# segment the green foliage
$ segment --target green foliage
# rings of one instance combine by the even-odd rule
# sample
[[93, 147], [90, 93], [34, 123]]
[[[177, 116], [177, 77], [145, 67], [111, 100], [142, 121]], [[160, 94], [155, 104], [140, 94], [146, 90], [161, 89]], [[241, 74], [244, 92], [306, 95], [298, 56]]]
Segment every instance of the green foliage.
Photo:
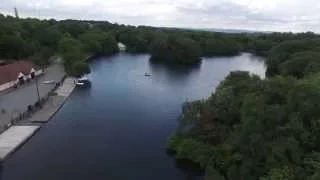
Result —
[[171, 63], [192, 64], [200, 62], [200, 56], [235, 55], [243, 50], [268, 57], [266, 61], [268, 79], [263, 80], [246, 72], [232, 72], [218, 87], [215, 93], [207, 100], [185, 103], [177, 135], [171, 138], [168, 143], [168, 149], [176, 152], [176, 157], [180, 159], [189, 159], [201, 165], [206, 171], [206, 179], [223, 180], [305, 180], [313, 180], [320, 179], [320, 102], [320, 36], [310, 32], [297, 34], [289, 33], [276, 33], [232, 34], [196, 31], [168, 28], [139, 27], [114, 24], [104, 21], [83, 21], [71, 20], [59, 21], [53, 20], [21, 19], [0, 15], [0, 59], [30, 59], [42, 66], [48, 65], [51, 56], [58, 54], [63, 57], [65, 68], [70, 75], [79, 76], [91, 72], [86, 58], [92, 55], [111, 55], [118, 52], [117, 42], [123, 42], [127, 47], [127, 51], [131, 53], [150, 53], [152, 60]]
[[279, 65], [280, 73], [281, 74], [285, 76], [293, 76], [297, 78], [301, 78], [320, 71], [320, 52], [306, 51], [305, 52], [301, 52], [292, 54], [287, 60]]
[[83, 44], [79, 41], [78, 40], [73, 38], [68, 34], [67, 34], [59, 41], [58, 46], [59, 53], [64, 54], [70, 52], [68, 51], [77, 50], [82, 50], [83, 48]]
[[[278, 77], [262, 80], [245, 72], [232, 72], [218, 87], [213, 95], [207, 101], [198, 101], [194, 103], [188, 103], [181, 120], [180, 129], [185, 129], [177, 132], [177, 135], [170, 140], [170, 148], [177, 152], [177, 158], [186, 158], [199, 163], [207, 169], [214, 169], [215, 173], [206, 175], [208, 180], [212, 175], [231, 180], [235, 179], [246, 180], [293, 180], [314, 179], [319, 177], [320, 148], [319, 144], [320, 140], [320, 78], [319, 73], [310, 75], [306, 78], [298, 80], [291, 77]], [[219, 134], [220, 140], [211, 141], [212, 134]], [[209, 161], [203, 161], [200, 157], [206, 157]], [[192, 122], [192, 128], [186, 128]]]
[[75, 61], [77, 62], [73, 63], [72, 70], [72, 75], [77, 76], [75, 77], [80, 77], [85, 74], [87, 74], [91, 72], [90, 69], [89, 64], [85, 62], [81, 61]]
[[115, 39], [111, 34], [104, 33], [101, 35], [103, 35], [100, 41], [102, 49], [101, 54], [106, 55], [110, 55], [115, 53], [119, 51], [118, 50], [117, 43]]
[[54, 55], [54, 51], [50, 48], [46, 47], [42, 47], [39, 52], [35, 53], [33, 56], [29, 57], [30, 59], [31, 60], [37, 64], [38, 65], [42, 67], [46, 66], [50, 64], [49, 59]]
[[80, 35], [80, 39], [84, 45], [84, 51], [88, 53], [91, 53], [101, 55], [110, 55], [115, 53], [118, 52], [117, 42], [116, 41], [114, 37], [110, 34], [99, 30], [94, 30], [96, 31], [89, 31], [85, 33]]
[[206, 168], [205, 177], [204, 179], [207, 180], [225, 180], [225, 179], [216, 169], [211, 167], [212, 166], [209, 166]]
[[[308, 44], [310, 42], [300, 43], [298, 42], [318, 38], [316, 34], [308, 32], [299, 34], [285, 33], [259, 34], [232, 34], [196, 31], [170, 28], [156, 28], [144, 26], [137, 27], [114, 24], [104, 21], [85, 21], [69, 20], [57, 21], [52, 19], [48, 20], [40, 20], [32, 18], [22, 19], [17, 19], [13, 17], [1, 15], [0, 22], [0, 58], [9, 59], [30, 59], [41, 65], [49, 63], [47, 59], [40, 58], [40, 52], [43, 47], [53, 50], [54, 54], [63, 53], [68, 49], [69, 45], [77, 45], [81, 44], [82, 47], [75, 47], [81, 49], [87, 56], [96, 55], [111, 55], [118, 52], [117, 42], [121, 42], [125, 44], [129, 53], [151, 53], [152, 59], [171, 63], [192, 64], [199, 62], [201, 56], [228, 56], [235, 55], [242, 51], [247, 51], [262, 55], [266, 55], [270, 49], [284, 41], [291, 40], [294, 45], [286, 44], [272, 49], [281, 49], [287, 46], [291, 49], [291, 47], [300, 47], [306, 45], [306, 47], [314, 47], [314, 43]], [[277, 66], [283, 62], [277, 57], [286, 57], [291, 51], [279, 56], [276, 50], [272, 50], [270, 64], [275, 64], [269, 68], [277, 73], [281, 69]], [[319, 64], [313, 61], [306, 65], [305, 74], [312, 72], [317, 71]], [[65, 48], [60, 44], [65, 44]], [[286, 71], [283, 73], [291, 73]]]
[[260, 79], [256, 76], [252, 76], [247, 72], [238, 71], [236, 72], [232, 72], [217, 88], [217, 92], [212, 96], [211, 100], [212, 104], [215, 108], [215, 113], [218, 120], [230, 125], [240, 122], [240, 108], [242, 104], [241, 97], [244, 97], [247, 93], [251, 91], [251, 90], [255, 84]]
[[238, 44], [235, 40], [223, 38], [211, 38], [205, 40], [203, 46], [203, 55], [206, 56], [222, 56], [235, 55], [239, 53], [240, 52], [240, 48]]
[[[286, 41], [272, 48], [269, 54], [268, 58], [266, 62], [268, 67], [267, 72], [267, 76], [273, 76], [278, 74], [298, 76], [296, 77], [301, 78], [304, 73], [304, 69], [308, 64], [306, 63], [320, 61], [316, 58], [320, 56], [316, 54], [316, 57], [312, 57], [312, 54], [317, 53], [320, 46], [320, 39], [304, 40], [306, 39], [302, 40]], [[297, 69], [300, 64], [303, 66], [299, 72]], [[306, 60], [308, 62], [302, 62]], [[311, 52], [314, 51], [314, 53]]]
[[62, 34], [70, 34], [73, 38], [77, 38], [79, 35], [84, 33], [89, 29], [89, 25], [86, 23], [82, 21], [72, 20], [63, 20], [65, 21], [61, 21], [58, 23], [57, 24], [58, 27], [57, 27]]
[[253, 51], [255, 53], [259, 55], [264, 55], [262, 56], [268, 55], [268, 51], [276, 44], [278, 44], [270, 39], [258, 39], [254, 41], [253, 41], [248, 44], [249, 50], [249, 51]]
[[[113, 34], [106, 31], [103, 31], [98, 28], [90, 28], [89, 23], [81, 21], [68, 20], [64, 21], [30, 19], [18, 19], [8, 16], [1, 16], [0, 21], [0, 59], [28, 59], [33, 61], [40, 66], [45, 66], [49, 64], [50, 57], [59, 54], [64, 58], [65, 69], [71, 74], [79, 74], [79, 69], [85, 70], [85, 68], [76, 68], [78, 72], [74, 72], [73, 67], [85, 67], [78, 65], [80, 61], [84, 62], [86, 57], [90, 55], [110, 55], [118, 51], [117, 43]], [[83, 72], [88, 72], [87, 70]]]
[[195, 162], [200, 164], [200, 166], [204, 168], [208, 165], [211, 158], [214, 154], [214, 152], [213, 147], [212, 147], [208, 144], [200, 142], [190, 138], [186, 138], [172, 137], [169, 141], [168, 146], [167, 148], [172, 151], [176, 152], [176, 157], [179, 159], [190, 159]]
[[154, 33], [153, 35], [151, 30], [151, 33], [150, 30], [141, 28], [128, 27], [130, 28], [125, 28], [118, 30], [117, 35], [118, 41], [122, 42], [123, 43], [127, 46], [127, 51], [131, 53], [146, 53], [149, 51], [149, 47], [151, 43], [151, 41], [154, 37]]
[[293, 180], [295, 179], [293, 170], [291, 168], [284, 166], [286, 167], [272, 169], [268, 174], [267, 177], [261, 178], [261, 180]]
[[69, 35], [65, 35], [60, 41], [58, 47], [61, 56], [63, 57], [65, 69], [70, 75], [76, 76], [80, 76], [90, 72], [90, 70], [89, 65], [85, 62], [85, 56], [86, 56], [83, 51], [84, 45], [79, 41], [73, 38]]
[[59, 40], [62, 38], [62, 34], [57, 28], [51, 27], [47, 27], [49, 28], [41, 29], [36, 30], [35, 34], [36, 38], [42, 46], [45, 46], [50, 48], [54, 50], [56, 50], [58, 45]]
[[0, 49], [1, 55], [3, 58], [10, 59], [21, 59], [28, 56], [33, 54], [35, 51], [34, 45], [33, 42], [29, 43], [29, 44], [25, 41], [18, 35], [9, 35], [1, 37], [0, 42]]
[[168, 36], [163, 36], [155, 40], [151, 47], [151, 59], [155, 61], [161, 61], [170, 63], [191, 64], [197, 63], [200, 61], [201, 51], [200, 46], [193, 40], [189, 38], [184, 37]]
[[84, 61], [85, 55], [78, 49], [71, 49], [71, 50], [65, 53], [61, 54], [63, 58], [64, 63], [66, 71], [70, 73], [71, 75], [72, 73], [73, 67], [74, 63], [75, 63], [79, 61]]

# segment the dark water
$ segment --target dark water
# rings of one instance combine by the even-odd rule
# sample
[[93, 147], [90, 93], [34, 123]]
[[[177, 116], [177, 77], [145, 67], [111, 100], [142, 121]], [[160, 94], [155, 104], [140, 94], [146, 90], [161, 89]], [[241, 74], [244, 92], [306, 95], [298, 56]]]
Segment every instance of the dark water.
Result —
[[[110, 58], [102, 58], [92, 64], [92, 72], [90, 76], [93, 86], [89, 89], [76, 89], [64, 106], [48, 124], [44, 127], [27, 143], [3, 164], [1, 168], [1, 179], [6, 180], [129, 180], [133, 179], [142, 180], [179, 180], [194, 179], [198, 174], [179, 168], [174, 159], [166, 154], [165, 147], [168, 136], [173, 133], [177, 125], [177, 118], [181, 111], [181, 104], [185, 101], [205, 98], [209, 96], [218, 83], [232, 70], [249, 70], [264, 76], [265, 68], [261, 59], [247, 54], [230, 58], [218, 58], [204, 59], [201, 65], [192, 68], [170, 67], [164, 65], [148, 63], [148, 55], [133, 56], [126, 54], [120, 54]], [[145, 71], [153, 75], [150, 77], [144, 77]]]

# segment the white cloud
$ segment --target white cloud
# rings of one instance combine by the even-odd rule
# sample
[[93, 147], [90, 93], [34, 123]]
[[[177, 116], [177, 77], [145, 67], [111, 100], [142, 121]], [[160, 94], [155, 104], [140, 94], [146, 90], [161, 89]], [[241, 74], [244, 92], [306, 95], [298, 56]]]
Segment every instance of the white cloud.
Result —
[[0, 0], [0, 12], [7, 14], [13, 12], [13, 7], [17, 7], [22, 16], [30, 16], [46, 18], [68, 19], [66, 18], [83, 19], [106, 20], [114, 22], [137, 25], [170, 26], [179, 27], [204, 28], [248, 29], [271, 31], [269, 30], [284, 31], [311, 31], [320, 32], [320, 4], [315, 0]]

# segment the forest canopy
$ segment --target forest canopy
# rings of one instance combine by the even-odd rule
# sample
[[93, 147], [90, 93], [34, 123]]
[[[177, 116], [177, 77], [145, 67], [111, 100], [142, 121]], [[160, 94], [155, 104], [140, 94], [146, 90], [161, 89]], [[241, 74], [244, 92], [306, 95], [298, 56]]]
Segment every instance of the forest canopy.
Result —
[[40, 20], [31, 18], [19, 19], [9, 16], [0, 15], [0, 58], [7, 60], [29, 59], [41, 66], [48, 66], [50, 57], [57, 55], [61, 56], [66, 70], [70, 75], [79, 76], [90, 72], [88, 57], [95, 55], [112, 55], [118, 52], [117, 42], [121, 42], [125, 44], [129, 53], [151, 53], [151, 60], [168, 63], [189, 64], [199, 63], [201, 57], [220, 56], [232, 56], [242, 52], [249, 52], [266, 57], [267, 73], [266, 79], [241, 71], [232, 72], [220, 84], [210, 98], [201, 101], [187, 102], [182, 106], [183, 112], [179, 121], [180, 125], [176, 133], [168, 142], [168, 149], [174, 152], [177, 159], [187, 159], [197, 163], [206, 171], [205, 179], [212, 180], [320, 180], [320, 48], [320, 36], [311, 32], [303, 33], [246, 33], [232, 34], [169, 28], [158, 28], [143, 26], [134, 26], [114, 24], [106, 21], [51, 20]]
[[257, 76], [251, 75], [247, 72], [238, 71], [230, 73], [220, 84], [210, 98], [202, 101], [188, 102], [183, 106], [183, 115], [179, 121], [180, 126], [176, 134], [168, 142], [168, 149], [176, 153], [176, 159], [187, 159], [200, 164], [202, 168], [206, 170], [206, 180], [258, 180], [315, 180], [320, 178], [320, 115], [319, 111], [320, 105], [320, 75], [319, 40], [304, 40], [287, 41], [273, 47], [270, 51], [266, 61], [269, 73], [267, 79], [261, 79]]
[[[319, 36], [311, 32], [298, 34], [288, 33], [247, 33], [231, 34], [215, 32], [198, 31], [185, 29], [165, 28], [157, 28], [145, 26], [136, 26], [113, 24], [107, 21], [92, 21], [66, 20], [58, 21], [53, 19], [45, 20], [41, 20], [32, 18], [20, 19], [10, 16], [0, 15], [0, 58], [13, 60], [26, 59], [32, 60], [36, 63], [42, 66], [48, 65], [50, 57], [54, 55], [61, 55], [65, 61], [66, 70], [72, 75], [74, 63], [80, 62], [89, 65], [85, 58], [96, 55], [112, 55], [118, 52], [117, 42], [121, 42], [125, 44], [129, 53], [150, 53], [153, 60], [181, 64], [189, 64], [198, 63], [202, 57], [219, 56], [231, 56], [236, 55], [241, 52], [249, 52], [264, 56], [268, 55], [269, 50], [273, 47], [285, 41], [317, 38]], [[317, 65], [310, 65], [311, 69]], [[274, 68], [270, 65], [270, 69]]]

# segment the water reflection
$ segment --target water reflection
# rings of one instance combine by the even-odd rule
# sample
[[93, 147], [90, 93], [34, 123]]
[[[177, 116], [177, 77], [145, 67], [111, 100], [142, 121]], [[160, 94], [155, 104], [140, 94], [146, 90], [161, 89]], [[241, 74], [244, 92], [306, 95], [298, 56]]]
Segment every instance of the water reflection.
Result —
[[186, 173], [187, 173], [194, 176], [202, 176], [204, 174], [204, 170], [202, 169], [198, 163], [194, 163], [191, 161], [184, 159], [177, 159], [179, 160], [175, 160], [176, 166], [176, 167], [180, 169]]
[[153, 75], [154, 74], [160, 81], [160, 78], [164, 79], [169, 83], [177, 83], [186, 84], [190, 79], [190, 75], [195, 76], [200, 73], [200, 69], [202, 61], [196, 64], [192, 65], [182, 65], [163, 63], [150, 60], [149, 61], [149, 67]]
[[[92, 87], [88, 89], [76, 89], [60, 111], [38, 133], [3, 164], [3, 169], [0, 169], [0, 180], [46, 180], [55, 179], [64, 180], [75, 179], [79, 180], [96, 179], [125, 180], [129, 179], [150, 180], [158, 180], [171, 179], [178, 180], [197, 179], [201, 173], [193, 166], [185, 162], [176, 162], [174, 158], [164, 153], [168, 137], [174, 133], [178, 125], [176, 120], [181, 114], [181, 105], [186, 99], [197, 100], [209, 96], [220, 81], [233, 70], [249, 70], [256, 73], [265, 74], [264, 65], [252, 56], [244, 54], [235, 57], [223, 58], [204, 58], [201, 64], [189, 68], [150, 63], [148, 55], [133, 55], [122, 53], [111, 57], [104, 57], [92, 62], [91, 68], [92, 72], [89, 77], [92, 81]], [[145, 72], [152, 74], [151, 78], [144, 76]]]

